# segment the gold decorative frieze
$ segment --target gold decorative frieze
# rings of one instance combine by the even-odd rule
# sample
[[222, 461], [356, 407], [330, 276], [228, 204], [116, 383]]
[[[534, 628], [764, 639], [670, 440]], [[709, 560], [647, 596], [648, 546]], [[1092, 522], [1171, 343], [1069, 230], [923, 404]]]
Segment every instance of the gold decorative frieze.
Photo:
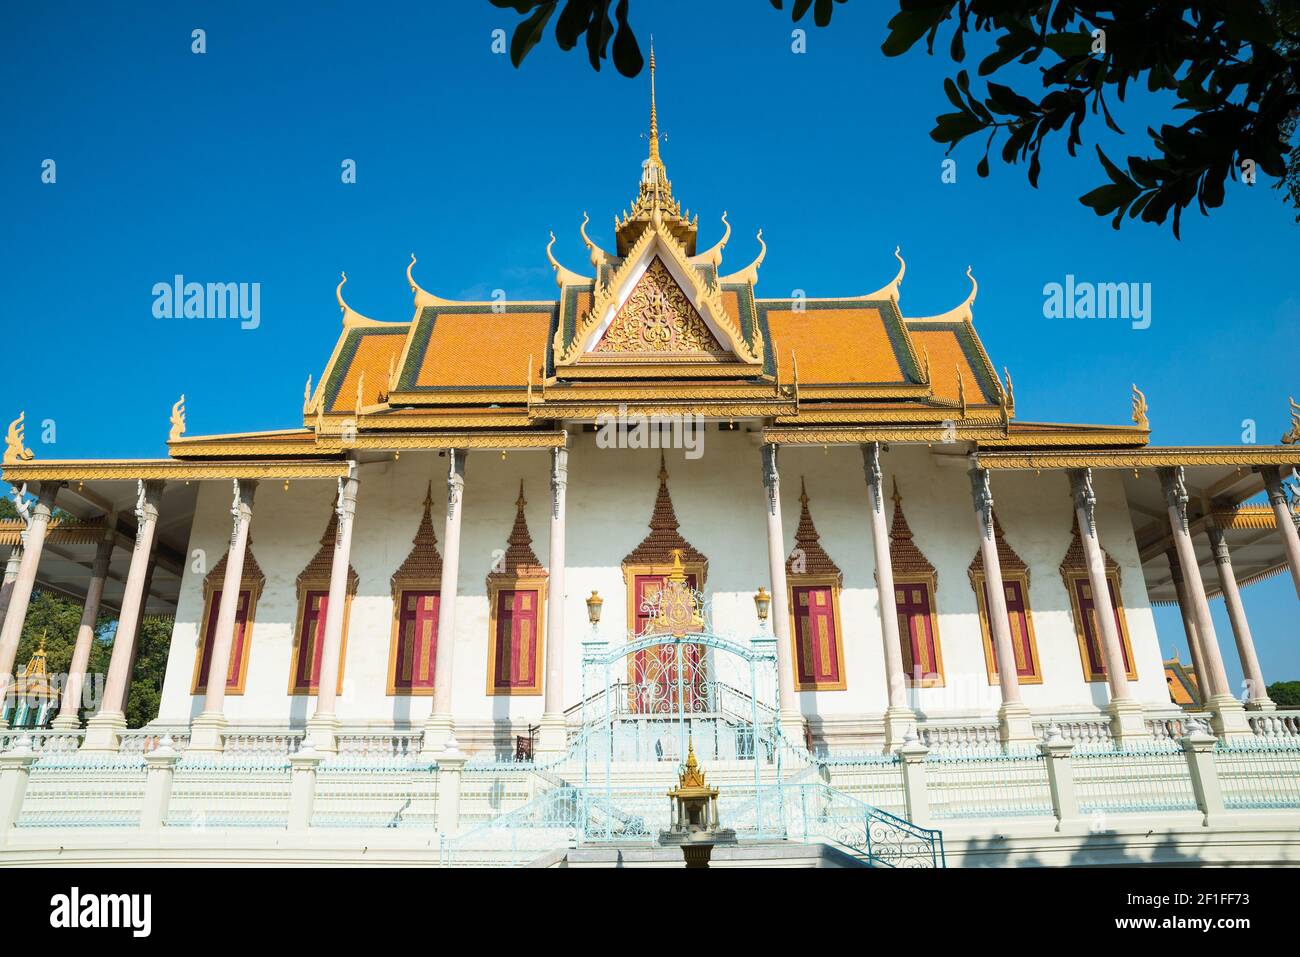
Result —
[[255, 461], [191, 462], [168, 460], [55, 460], [5, 466], [2, 479], [11, 482], [82, 481], [93, 480], [118, 481], [154, 480], [175, 481], [234, 479], [328, 480], [348, 476], [349, 464], [344, 461], [291, 461], [275, 462]]
[[1275, 466], [1300, 464], [1300, 447], [1204, 447], [1091, 450], [1051, 452], [984, 452], [979, 455], [979, 465], [992, 470], [1024, 470], [1082, 468], [1148, 468], [1186, 466]]
[[443, 450], [453, 448], [504, 450], [542, 450], [565, 446], [567, 433], [560, 431], [444, 432], [436, 433], [344, 436], [328, 434], [318, 437], [318, 444], [322, 449], [349, 450]]
[[762, 442], [790, 446], [855, 445], [872, 442], [917, 443], [935, 444], [962, 441], [982, 441], [988, 438], [999, 437], [1003, 434], [1000, 427], [982, 427], [956, 423], [952, 428], [875, 426], [871, 427], [848, 427], [768, 428], [763, 430]]

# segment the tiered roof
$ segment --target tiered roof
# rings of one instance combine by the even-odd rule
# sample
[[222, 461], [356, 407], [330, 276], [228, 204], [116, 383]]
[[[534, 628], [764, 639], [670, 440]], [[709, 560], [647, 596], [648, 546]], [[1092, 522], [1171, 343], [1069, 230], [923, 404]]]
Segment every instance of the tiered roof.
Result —
[[272, 433], [174, 438], [169, 447], [174, 458], [255, 455], [337, 456], [348, 449], [450, 448], [463, 430], [500, 438], [500, 448], [535, 445], [561, 421], [591, 420], [602, 414], [687, 412], [715, 418], [765, 420], [774, 442], [815, 444], [869, 440], [912, 441], [968, 440], [1000, 449], [1142, 447], [1149, 435], [1145, 419], [1114, 427], [1041, 426], [1016, 422], [1011, 382], [999, 376], [973, 325], [976, 280], [963, 302], [939, 316], [908, 317], [900, 306], [906, 263], [897, 249], [897, 274], [874, 292], [843, 297], [800, 299], [757, 297], [756, 286], [767, 248], [758, 232], [759, 256], [738, 270], [722, 267], [732, 227], [723, 213], [721, 239], [697, 253], [698, 222], [676, 199], [660, 149], [652, 56], [649, 149], [631, 206], [615, 220], [615, 247], [605, 251], [588, 235], [585, 215], [579, 230], [591, 260], [589, 275], [563, 266], [546, 247], [559, 292], [553, 301], [457, 302], [422, 289], [414, 276], [415, 256], [405, 269], [414, 311], [406, 321], [376, 321], [355, 311], [344, 298], [345, 277], [335, 290], [343, 325], [324, 373], [304, 397], [303, 428]]

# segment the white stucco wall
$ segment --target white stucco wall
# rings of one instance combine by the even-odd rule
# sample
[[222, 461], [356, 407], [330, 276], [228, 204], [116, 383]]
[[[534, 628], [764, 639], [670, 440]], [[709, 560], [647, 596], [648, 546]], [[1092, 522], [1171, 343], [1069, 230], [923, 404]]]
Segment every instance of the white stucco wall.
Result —
[[[386, 695], [391, 626], [390, 576], [409, 553], [427, 483], [433, 481], [435, 530], [442, 541], [446, 458], [408, 452], [397, 462], [362, 465], [352, 560], [361, 582], [351, 610], [339, 716], [345, 723], [418, 723], [430, 713], [431, 698]], [[913, 706], [926, 716], [987, 714], [997, 709], [998, 693], [987, 681], [976, 603], [966, 572], [978, 544], [964, 459], [944, 462], [925, 447], [898, 447], [884, 455], [887, 488], [896, 475], [915, 542], [938, 569], [938, 625], [947, 685], [910, 691]], [[792, 547], [799, 514], [799, 479], [805, 476], [821, 543], [845, 574], [841, 606], [847, 691], [800, 694], [804, 714], [838, 719], [882, 713], [885, 699], [884, 666], [861, 455], [853, 448], [786, 449], [780, 459], [786, 554]], [[597, 449], [592, 433], [572, 434], [568, 492], [565, 702], [577, 702], [581, 683], [579, 643], [590, 635], [584, 602], [594, 588], [606, 600], [599, 635], [610, 642], [625, 639], [626, 607], [620, 560], [644, 537], [657, 489], [658, 450]], [[454, 713], [461, 719], [533, 721], [541, 715], [542, 696], [487, 696], [488, 639], [486, 576], [513, 523], [519, 481], [524, 480], [535, 552], [547, 563], [550, 514], [547, 453], [471, 453], [467, 474], [455, 645]], [[708, 431], [702, 458], [687, 460], [681, 451], [668, 450], [669, 485], [684, 536], [710, 559], [707, 585], [717, 633], [747, 639], [757, 630], [752, 595], [760, 584], [769, 585], [758, 447], [750, 434]], [[255, 498], [252, 549], [267, 579], [256, 613], [245, 694], [228, 696], [225, 711], [234, 722], [303, 722], [314, 708], [314, 699], [288, 695], [296, 601], [295, 579], [317, 550], [333, 504], [334, 486], [320, 482], [296, 482], [286, 491], [277, 483], [263, 483]], [[1031, 568], [1030, 602], [1045, 682], [1023, 687], [1024, 700], [1035, 712], [1091, 710], [1107, 702], [1106, 684], [1084, 682], [1069, 600], [1057, 569], [1069, 543], [1072, 502], [1063, 472], [994, 474], [997, 513], [1008, 540]], [[230, 485], [206, 482], [200, 490], [159, 719], [185, 722], [202, 708], [190, 691], [202, 606], [202, 577], [227, 548]], [[1096, 473], [1100, 540], [1121, 566], [1123, 599], [1138, 672], [1136, 695], [1147, 704], [1168, 706], [1161, 656], [1119, 476]], [[204, 571], [196, 570], [195, 549], [205, 552]]]

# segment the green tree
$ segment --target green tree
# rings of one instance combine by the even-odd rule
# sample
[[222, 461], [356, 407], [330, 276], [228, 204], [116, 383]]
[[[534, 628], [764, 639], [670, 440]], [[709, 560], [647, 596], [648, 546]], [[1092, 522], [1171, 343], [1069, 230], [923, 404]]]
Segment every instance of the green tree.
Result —
[[[1026, 161], [1029, 184], [1038, 187], [1044, 143], [1064, 133], [1068, 152], [1076, 156], [1085, 123], [1099, 121], [1120, 134], [1107, 96], [1121, 101], [1140, 84], [1148, 95], [1173, 95], [1175, 109], [1189, 118], [1148, 130], [1153, 155], [1130, 155], [1122, 166], [1095, 149], [1109, 181], [1079, 198], [1118, 229], [1126, 216], [1171, 227], [1179, 235], [1182, 211], [1195, 202], [1203, 215], [1223, 204], [1227, 181], [1263, 173], [1271, 177], [1286, 202], [1300, 212], [1300, 150], [1296, 138], [1300, 99], [1300, 10], [1293, 0], [900, 0], [881, 48], [887, 56], [901, 56], [924, 37], [931, 54], [940, 35], [951, 32], [947, 48], [952, 61], [962, 63], [970, 34], [987, 33], [996, 46], [978, 65], [979, 77], [1009, 76], [1008, 83], [985, 81], [983, 93], [973, 90], [969, 73], [963, 69], [943, 84], [954, 111], [938, 116], [931, 137], [951, 150], [968, 137], [986, 137], [977, 174], [988, 176], [990, 151], [1001, 141], [1000, 157], [1009, 164]], [[609, 0], [566, 0], [554, 27], [559, 47], [571, 50], [585, 33], [590, 63], [598, 70], [612, 35], [614, 66], [626, 76], [636, 76], [643, 61], [629, 21], [628, 0], [616, 6], [617, 32], [608, 17]], [[526, 15], [512, 37], [511, 58], [517, 67], [541, 38], [559, 0], [491, 0]], [[836, 0], [794, 0], [790, 13], [796, 22], [811, 10], [817, 26], [829, 25]], [[1034, 74], [1015, 66], [1038, 65], [1039, 99], [1009, 85]]]
[[1281, 708], [1295, 708], [1300, 707], [1300, 681], [1279, 681], [1268, 686], [1267, 691], [1270, 698]]

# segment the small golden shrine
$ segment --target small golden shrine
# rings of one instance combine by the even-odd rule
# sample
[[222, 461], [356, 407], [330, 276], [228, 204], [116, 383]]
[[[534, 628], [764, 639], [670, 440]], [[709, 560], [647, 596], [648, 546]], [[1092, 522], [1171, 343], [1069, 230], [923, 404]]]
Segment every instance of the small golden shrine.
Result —
[[[666, 793], [671, 802], [671, 824], [668, 830], [660, 832], [660, 844], [697, 845], [710, 848], [716, 844], [736, 844], [735, 830], [719, 828], [717, 805], [718, 788], [708, 786], [704, 772], [697, 761], [692, 738], [688, 740], [688, 755], [676, 787]], [[686, 848], [687, 866], [708, 866], [709, 853], [693, 854]]]

